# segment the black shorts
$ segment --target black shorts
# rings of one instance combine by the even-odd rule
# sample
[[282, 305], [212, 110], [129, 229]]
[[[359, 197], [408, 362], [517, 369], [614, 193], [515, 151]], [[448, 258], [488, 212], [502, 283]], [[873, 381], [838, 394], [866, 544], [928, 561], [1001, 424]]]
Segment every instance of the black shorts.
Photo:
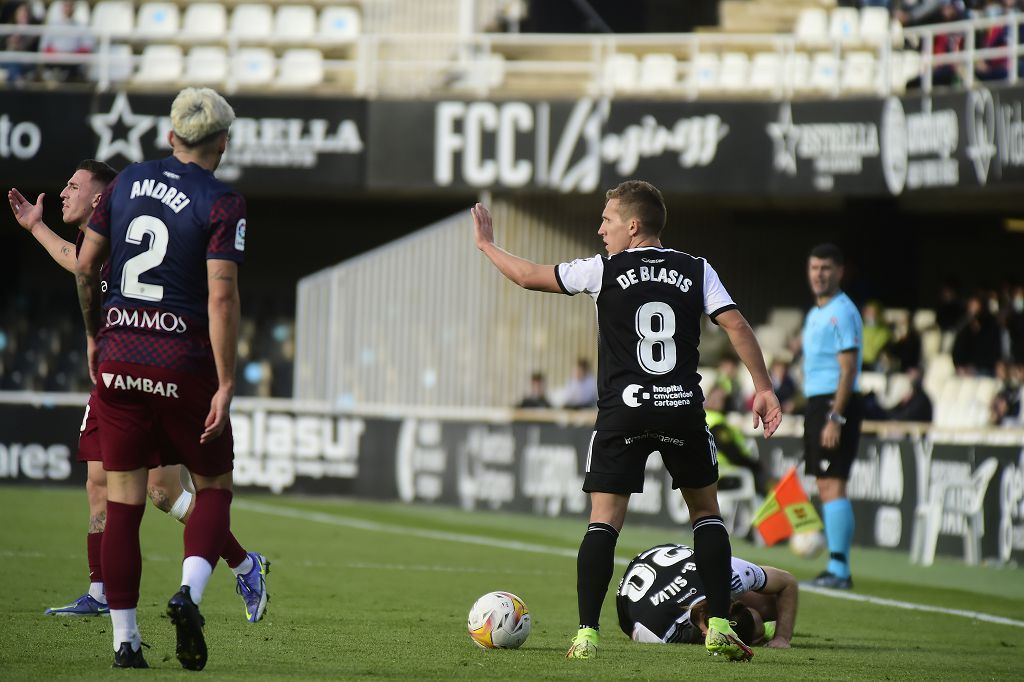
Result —
[[826, 449], [821, 446], [821, 433], [832, 407], [833, 395], [812, 396], [807, 402], [804, 423], [804, 456], [806, 464], [805, 473], [817, 477], [837, 478], [843, 480], [848, 480], [853, 461], [857, 453], [863, 415], [863, 402], [859, 393], [850, 396], [844, 415], [848, 421], [841, 427], [839, 447], [835, 449]]
[[671, 475], [673, 488], [702, 488], [718, 481], [717, 449], [712, 435], [706, 427], [667, 432], [645, 431], [594, 431], [587, 457], [583, 492], [601, 492], [623, 494], [643, 492], [647, 458], [652, 452], [660, 452], [664, 465]]

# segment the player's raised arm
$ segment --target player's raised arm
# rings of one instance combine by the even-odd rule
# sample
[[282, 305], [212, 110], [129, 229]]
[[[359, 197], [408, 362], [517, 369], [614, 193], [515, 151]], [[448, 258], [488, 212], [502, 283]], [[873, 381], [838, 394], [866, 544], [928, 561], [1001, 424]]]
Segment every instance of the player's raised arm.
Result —
[[8, 193], [9, 204], [19, 225], [26, 230], [44, 247], [55, 262], [68, 271], [74, 273], [76, 264], [75, 245], [59, 236], [44, 223], [42, 219], [44, 193], [39, 195], [35, 204], [30, 203], [16, 188], [11, 188]]
[[495, 245], [492, 220], [487, 208], [479, 202], [471, 210], [474, 221], [474, 235], [477, 246], [507, 278], [526, 289], [554, 293], [563, 293], [555, 275], [555, 265], [540, 265], [514, 255]]
[[756, 391], [752, 408], [755, 428], [761, 423], [764, 427], [764, 435], [767, 439], [775, 432], [781, 423], [782, 415], [781, 407], [773, 389], [760, 346], [748, 322], [738, 310], [732, 309], [718, 315], [715, 320], [726, 332], [735, 350], [751, 375]]
[[240, 297], [238, 287], [238, 263], [223, 259], [209, 259], [207, 263], [209, 298], [208, 303], [209, 332], [218, 378], [218, 389], [211, 401], [211, 407], [200, 442], [205, 443], [221, 435], [228, 421], [230, 404], [234, 393], [234, 382], [237, 354], [237, 343], [240, 315]]

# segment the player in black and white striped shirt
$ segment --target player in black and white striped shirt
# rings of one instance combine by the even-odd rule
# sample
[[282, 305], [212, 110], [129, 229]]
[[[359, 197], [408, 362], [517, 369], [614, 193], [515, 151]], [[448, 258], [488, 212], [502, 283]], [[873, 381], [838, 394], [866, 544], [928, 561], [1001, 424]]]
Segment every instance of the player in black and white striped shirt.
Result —
[[728, 622], [731, 545], [717, 502], [718, 467], [714, 440], [706, 426], [697, 366], [701, 315], [706, 314], [723, 327], [751, 375], [757, 391], [753, 403], [754, 425], [763, 424], [766, 438], [777, 429], [782, 416], [756, 337], [707, 260], [663, 247], [660, 238], [667, 214], [662, 196], [655, 186], [642, 181], [627, 181], [608, 191], [599, 231], [608, 254], [554, 265], [537, 265], [495, 246], [490, 215], [481, 203], [473, 208], [476, 245], [506, 277], [525, 289], [572, 295], [585, 292], [595, 299], [599, 329], [598, 417], [588, 454], [584, 489], [591, 497], [591, 522], [579, 548], [577, 588], [581, 626], [567, 655], [571, 658], [593, 658], [597, 653], [599, 614], [613, 571], [614, 548], [625, 517], [630, 493], [642, 492], [646, 458], [658, 450], [676, 488], [681, 488], [691, 516], [699, 571], [708, 596], [709, 630], [706, 645], [710, 653], [747, 661], [753, 653], [734, 633]]

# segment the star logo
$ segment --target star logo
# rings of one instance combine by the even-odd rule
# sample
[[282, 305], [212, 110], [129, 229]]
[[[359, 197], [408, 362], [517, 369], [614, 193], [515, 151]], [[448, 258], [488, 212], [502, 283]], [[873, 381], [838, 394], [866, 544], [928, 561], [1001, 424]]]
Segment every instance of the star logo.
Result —
[[[140, 162], [144, 160], [141, 142], [141, 136], [154, 126], [155, 116], [133, 114], [126, 93], [122, 92], [116, 96], [109, 112], [105, 114], [94, 114], [90, 116], [90, 124], [99, 138], [95, 159], [105, 161], [119, 155], [131, 162]], [[119, 135], [115, 135], [114, 129], [119, 123], [129, 129], [123, 138]]]
[[773, 164], [775, 169], [790, 175], [796, 175], [797, 169], [796, 148], [800, 135], [800, 126], [793, 124], [792, 112], [790, 103], [786, 102], [780, 108], [778, 121], [767, 124], [766, 131], [773, 141], [774, 147], [774, 155]]

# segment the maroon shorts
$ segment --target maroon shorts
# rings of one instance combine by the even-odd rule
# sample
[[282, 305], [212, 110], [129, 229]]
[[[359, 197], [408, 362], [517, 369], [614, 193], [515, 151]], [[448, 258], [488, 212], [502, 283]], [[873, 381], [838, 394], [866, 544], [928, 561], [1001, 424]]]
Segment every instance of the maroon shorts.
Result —
[[105, 471], [127, 471], [164, 465], [183, 464], [194, 473], [205, 476], [217, 476], [231, 471], [233, 467], [233, 440], [230, 422], [219, 437], [205, 444], [200, 444], [212, 398], [217, 389], [216, 377], [198, 376], [151, 366], [120, 362], [102, 362], [100, 366], [96, 394], [99, 405], [100, 440]]
[[97, 413], [97, 401], [95, 388], [89, 397], [80, 431], [78, 455], [79, 462], [97, 461], [102, 462], [102, 454], [99, 436], [99, 423]]

